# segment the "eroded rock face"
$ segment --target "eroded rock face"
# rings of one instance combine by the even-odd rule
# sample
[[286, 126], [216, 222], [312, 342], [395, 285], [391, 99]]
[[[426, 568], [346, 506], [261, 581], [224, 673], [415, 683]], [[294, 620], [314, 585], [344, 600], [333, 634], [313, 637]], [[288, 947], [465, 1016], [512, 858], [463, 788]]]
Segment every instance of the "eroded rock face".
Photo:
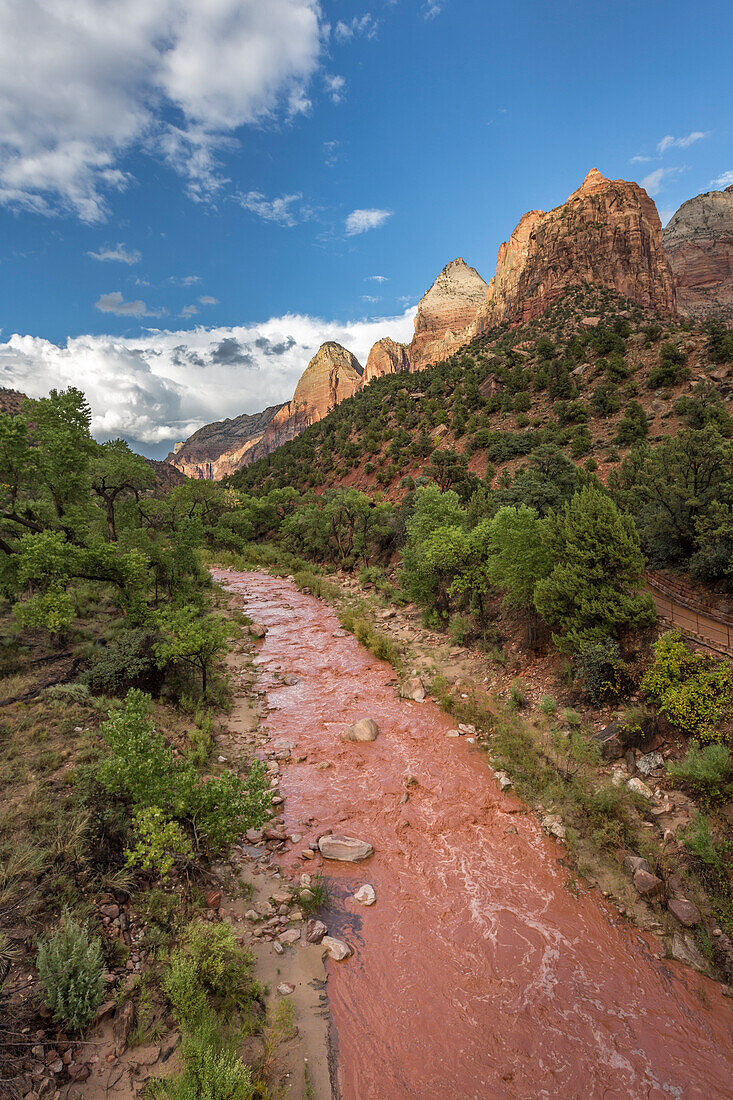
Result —
[[260, 439], [247, 455], [245, 466], [270, 453], [284, 443], [294, 438], [312, 424], [320, 420], [338, 404], [355, 393], [361, 387], [363, 368], [354, 355], [336, 342], [325, 342], [318, 350], [299, 380], [292, 400], [280, 407]]
[[569, 288], [585, 284], [612, 289], [643, 306], [668, 313], [675, 312], [675, 289], [671, 270], [661, 244], [661, 223], [653, 201], [639, 185], [622, 180], [610, 181], [593, 169], [565, 203], [547, 213], [534, 210], [524, 215], [507, 242], [500, 245], [496, 273], [489, 286], [487, 299], [476, 324], [481, 333], [500, 323], [526, 321], [538, 316]]
[[466, 264], [461, 257], [450, 262], [441, 272], [433, 284], [420, 301], [414, 323], [415, 331], [409, 348], [410, 370], [417, 371], [443, 360], [468, 343], [473, 338], [475, 321], [480, 310], [485, 304], [488, 286], [476, 270]]
[[389, 337], [385, 337], [376, 342], [370, 351], [362, 379], [362, 386], [365, 386], [375, 378], [398, 373], [409, 370], [410, 364], [407, 345], [396, 342]]
[[260, 413], [243, 415], [204, 426], [182, 443], [176, 445], [165, 461], [187, 476], [198, 479], [218, 480], [246, 465], [247, 455], [262, 437], [265, 430], [283, 406], [273, 405]]
[[662, 232], [662, 242], [675, 279], [679, 312], [684, 316], [703, 319], [718, 317], [725, 319], [733, 318], [733, 185], [722, 191], [711, 191], [690, 199], [682, 205]]

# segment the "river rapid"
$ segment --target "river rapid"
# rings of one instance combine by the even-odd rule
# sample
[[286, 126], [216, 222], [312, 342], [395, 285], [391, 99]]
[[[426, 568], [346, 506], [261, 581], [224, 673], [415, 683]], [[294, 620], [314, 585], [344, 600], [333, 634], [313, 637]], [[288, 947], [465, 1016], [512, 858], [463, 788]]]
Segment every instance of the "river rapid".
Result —
[[[394, 672], [341, 630], [333, 609], [287, 582], [264, 574], [214, 570], [214, 577], [267, 632], [256, 659], [270, 710], [265, 723], [273, 737], [289, 739], [306, 761], [284, 765], [281, 780], [286, 828], [304, 838], [282, 861], [294, 875], [315, 866], [301, 862], [299, 852], [326, 829], [371, 841], [376, 853], [362, 865], [327, 862], [323, 868], [333, 885], [333, 907], [325, 916], [331, 932], [349, 941], [355, 954], [344, 963], [329, 963], [329, 999], [335, 1034], [339, 1094], [345, 1100], [601, 1100], [727, 1099], [733, 1096], [733, 1013], [717, 985], [685, 967], [654, 956], [659, 944], [624, 921], [593, 891], [570, 892], [562, 849], [543, 835], [533, 814], [510, 793], [500, 793], [481, 749], [445, 735], [456, 724], [433, 703], [415, 704], [397, 698]], [[338, 734], [362, 716], [376, 719], [381, 734], [373, 744], [344, 743]], [[378, 902], [368, 909], [350, 897], [365, 881], [374, 885]], [[291, 673], [299, 680], [287, 687], [277, 677]]]

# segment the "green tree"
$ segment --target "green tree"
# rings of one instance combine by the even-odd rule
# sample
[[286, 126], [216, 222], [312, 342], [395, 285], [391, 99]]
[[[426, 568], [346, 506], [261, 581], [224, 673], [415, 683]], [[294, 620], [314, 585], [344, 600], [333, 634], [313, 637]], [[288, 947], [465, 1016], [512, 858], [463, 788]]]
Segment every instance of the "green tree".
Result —
[[650, 625], [654, 620], [654, 607], [650, 596], [639, 592], [643, 579], [644, 561], [632, 516], [619, 511], [610, 496], [592, 486], [587, 486], [560, 510], [546, 519], [544, 532], [552, 565], [549, 575], [539, 581], [535, 590], [535, 606], [548, 624], [557, 628], [553, 638], [560, 647], [576, 652], [583, 643], [618, 636], [630, 629]]
[[232, 633], [232, 627], [224, 618], [203, 613], [201, 608], [191, 605], [168, 607], [157, 612], [156, 621], [165, 638], [155, 645], [155, 654], [161, 667], [172, 661], [180, 661], [197, 669], [201, 674], [203, 698], [207, 698], [208, 675], [213, 664], [226, 650], [228, 640]]
[[109, 540], [113, 542], [117, 541], [115, 507], [117, 500], [127, 495], [138, 497], [143, 491], [151, 489], [155, 483], [155, 476], [151, 467], [141, 456], [132, 453], [125, 442], [119, 439], [100, 444], [92, 464], [91, 481], [92, 491], [99, 497], [104, 506]]

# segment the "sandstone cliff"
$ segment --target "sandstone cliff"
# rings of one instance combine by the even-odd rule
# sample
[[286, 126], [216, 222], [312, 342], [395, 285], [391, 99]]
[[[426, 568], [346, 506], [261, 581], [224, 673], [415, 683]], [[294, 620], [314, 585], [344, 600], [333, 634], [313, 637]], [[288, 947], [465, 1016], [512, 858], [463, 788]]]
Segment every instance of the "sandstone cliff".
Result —
[[610, 181], [593, 168], [565, 204], [548, 212], [534, 211], [525, 214], [508, 240], [499, 247], [496, 273], [489, 286], [486, 303], [479, 316], [476, 330], [483, 331], [501, 322], [520, 322], [537, 317], [569, 288], [585, 283], [612, 289], [643, 306], [667, 313], [675, 312], [675, 290], [671, 270], [661, 245], [661, 224], [654, 202], [637, 184], [621, 180]]
[[409, 369], [410, 365], [408, 350], [406, 345], [396, 342], [388, 337], [384, 337], [375, 343], [370, 351], [362, 378], [362, 388], [367, 385], [375, 378], [402, 372]]
[[354, 355], [336, 342], [325, 342], [319, 349], [298, 381], [292, 400], [281, 406], [257, 443], [247, 454], [241, 465], [247, 465], [268, 454], [284, 443], [294, 438], [312, 424], [320, 420], [338, 404], [355, 393], [361, 387], [363, 368]]
[[183, 444], [176, 444], [173, 452], [165, 460], [186, 475], [197, 479], [218, 480], [240, 468], [245, 462], [248, 451], [261, 439], [265, 430], [282, 406], [274, 405], [257, 414], [247, 414], [206, 425], [191, 436]]
[[675, 278], [679, 312], [684, 316], [705, 319], [714, 317], [733, 318], [733, 185], [722, 191], [707, 192], [685, 202], [675, 214], [662, 232], [662, 241]]
[[474, 268], [468, 266], [461, 257], [447, 265], [420, 301], [414, 323], [415, 331], [409, 350], [410, 367], [414, 372], [443, 360], [468, 343], [474, 334], [474, 325], [477, 314], [485, 302], [488, 288], [486, 283]]

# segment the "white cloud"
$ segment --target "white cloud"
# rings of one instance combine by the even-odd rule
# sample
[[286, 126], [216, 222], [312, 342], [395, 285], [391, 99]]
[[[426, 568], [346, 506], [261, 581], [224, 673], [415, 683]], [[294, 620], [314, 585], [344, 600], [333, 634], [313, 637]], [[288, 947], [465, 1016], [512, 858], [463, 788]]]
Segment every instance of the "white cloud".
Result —
[[127, 250], [123, 243], [118, 243], [115, 248], [103, 248], [96, 252], [91, 251], [87, 252], [88, 256], [99, 261], [108, 262], [119, 262], [130, 265], [138, 263], [142, 259], [142, 254], [136, 250]]
[[219, 300], [212, 296], [208, 295], [204, 295], [199, 297], [199, 303], [206, 306], [219, 304]]
[[671, 168], [659, 168], [650, 173], [640, 181], [641, 185], [647, 192], [652, 197], [659, 193], [662, 188], [664, 180], [668, 177], [678, 173], [681, 169], [669, 167]]
[[422, 10], [423, 12], [424, 18], [429, 20], [438, 16], [443, 11], [443, 0], [426, 0]]
[[381, 301], [381, 296], [362, 295], [361, 298], [362, 301], [372, 304]]
[[388, 278], [382, 275], [372, 275], [365, 278], [365, 281], [373, 281], [381, 283], [388, 281]]
[[238, 197], [241, 205], [264, 220], [276, 222], [282, 226], [292, 227], [311, 216], [311, 211], [307, 208], [295, 209], [296, 205], [303, 198], [301, 193], [288, 194], [272, 199], [267, 199], [260, 191], [251, 191]]
[[356, 209], [349, 214], [345, 220], [345, 229], [348, 236], [356, 235], [382, 226], [391, 215], [391, 211], [379, 209]]
[[333, 103], [336, 104], [343, 102], [346, 84], [345, 78], [340, 75], [324, 74], [324, 85], [326, 92], [330, 97]]
[[711, 185], [716, 188], [723, 189], [729, 186], [733, 185], [733, 170], [722, 173], [723, 174], [711, 181]]
[[379, 24], [369, 12], [360, 17], [354, 17], [348, 22], [339, 20], [334, 29], [334, 36], [338, 42], [344, 42], [362, 35], [368, 38], [373, 38], [376, 36]]
[[333, 167], [337, 162], [339, 158], [338, 150], [340, 142], [334, 140], [323, 143], [323, 149], [325, 156], [324, 162], [326, 167]]
[[413, 307], [398, 316], [344, 323], [300, 315], [288, 315], [250, 326], [203, 328], [173, 331], [151, 331], [138, 338], [84, 335], [69, 340], [62, 347], [37, 337], [14, 335], [0, 346], [0, 386], [14, 388], [36, 398], [55, 387], [82, 386], [93, 410], [93, 434], [101, 440], [122, 435], [148, 450], [177, 439], [184, 439], [204, 423], [253, 411], [291, 398], [298, 378], [321, 343], [333, 339], [351, 350], [364, 365], [372, 344], [385, 335], [404, 343], [411, 338], [415, 311]]
[[120, 291], [117, 291], [101, 295], [95, 304], [95, 308], [101, 312], [125, 316], [141, 317], [146, 316], [159, 316], [157, 312], [149, 310], [143, 300], [126, 301]]
[[190, 317], [195, 315], [199, 312], [197, 304], [190, 304], [185, 306], [184, 306], [179, 315], [181, 318], [185, 318]]
[[671, 135], [665, 136], [658, 144], [657, 148], [660, 155], [663, 155], [669, 148], [687, 148], [698, 141], [707, 138], [710, 132], [697, 131], [693, 131], [688, 134], [680, 138], [676, 138]]
[[0, 203], [49, 215], [63, 209], [92, 224], [107, 217], [109, 193], [127, 187], [130, 181], [123, 159], [131, 150], [164, 157], [186, 180], [193, 198], [205, 198], [221, 185], [219, 158], [240, 127], [308, 110], [307, 86], [319, 66], [326, 30], [318, 0], [116, 0], [115, 4], [92, 0], [6, 0], [0, 6]]

